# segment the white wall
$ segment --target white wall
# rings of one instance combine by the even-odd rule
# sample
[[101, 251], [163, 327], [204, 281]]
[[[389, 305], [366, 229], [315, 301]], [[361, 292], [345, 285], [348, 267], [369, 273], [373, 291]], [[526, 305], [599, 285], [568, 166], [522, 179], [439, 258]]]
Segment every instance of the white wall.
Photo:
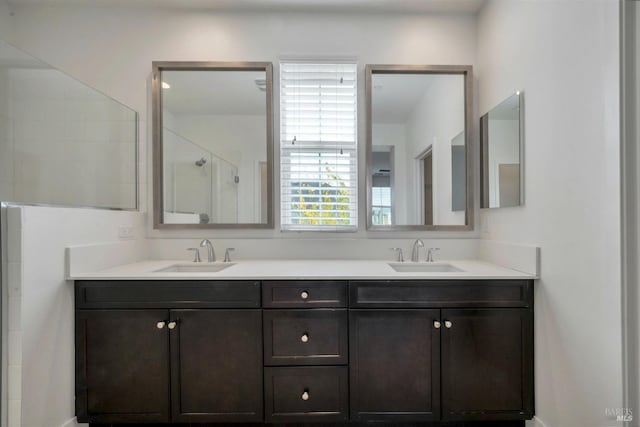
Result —
[[13, 21], [11, 15], [12, 9], [10, 7], [8, 2], [0, 3], [0, 39], [7, 41], [11, 41], [13, 26]]
[[372, 146], [393, 146], [393, 152], [391, 172], [392, 180], [392, 215], [394, 220], [394, 224], [410, 224], [408, 219], [410, 208], [410, 204], [409, 189], [412, 188], [407, 179], [407, 175], [406, 160], [408, 155], [406, 128], [405, 124], [377, 123], [373, 125], [372, 140]]
[[[476, 26], [474, 16], [370, 14], [277, 13], [216, 13], [204, 10], [185, 11], [181, 10], [120, 8], [56, 8], [20, 7], [16, 9], [14, 39], [18, 45], [94, 86], [139, 111], [142, 119], [149, 118], [148, 85], [152, 60], [271, 61], [275, 65], [274, 76], [278, 75], [278, 63], [281, 58], [356, 58], [359, 64], [360, 81], [363, 81], [364, 63], [426, 64], [475, 64]], [[184, 237], [283, 238], [327, 238], [328, 234], [282, 233], [277, 228], [273, 230], [233, 231], [148, 231], [152, 237]], [[359, 85], [359, 207], [365, 204], [364, 143], [364, 84]], [[359, 210], [359, 233], [349, 234], [349, 238], [384, 237], [442, 236], [469, 237], [474, 233], [368, 233], [363, 229], [367, 219], [363, 208]], [[148, 122], [142, 122], [142, 141], [148, 141]], [[275, 217], [279, 219], [279, 191], [275, 191]], [[275, 136], [279, 131], [279, 108], [275, 108]], [[143, 195], [147, 194], [149, 171], [143, 184]], [[279, 149], [275, 145], [276, 166], [279, 162]], [[366, 250], [367, 243], [363, 240], [361, 249]], [[280, 178], [276, 169], [275, 182]], [[102, 56], [97, 52], [110, 52]]]
[[136, 212], [119, 212], [99, 210], [33, 207], [9, 208], [9, 227], [11, 231], [9, 245], [9, 328], [8, 427], [58, 427], [74, 419], [74, 312], [73, 283], [65, 280], [65, 247], [76, 244], [117, 241], [119, 226], [133, 227], [135, 236], [140, 237], [144, 231], [144, 215]]
[[431, 145], [433, 156], [433, 223], [437, 225], [465, 225], [465, 211], [456, 212], [452, 210], [452, 156], [451, 143], [454, 137], [464, 130], [465, 117], [464, 108], [464, 77], [460, 76], [434, 76], [433, 81], [413, 111], [407, 123], [407, 132], [408, 152], [406, 165], [408, 180], [412, 184], [413, 194], [409, 195], [409, 220], [411, 224], [422, 223], [419, 219], [421, 210], [417, 205], [421, 200], [422, 188], [414, 183], [419, 182], [419, 170], [416, 158]]
[[640, 282], [640, 254], [639, 250], [640, 234], [640, 175], [637, 171], [640, 167], [640, 55], [640, 3], [631, 1], [623, 2], [623, 40], [624, 44], [623, 55], [623, 109], [624, 131], [622, 144], [623, 160], [623, 186], [622, 190], [623, 200], [623, 303], [623, 332], [626, 355], [623, 374], [626, 381], [625, 388], [627, 393], [625, 404], [634, 412], [634, 422], [630, 425], [634, 427], [640, 426]]
[[12, 121], [10, 115], [10, 82], [9, 75], [6, 69], [0, 67], [0, 200], [12, 200], [14, 184], [13, 183], [13, 168], [14, 164], [13, 157]]
[[632, 408], [635, 420], [634, 425], [640, 427], [640, 280], [640, 214], [640, 144], [640, 4], [636, 2], [627, 2], [633, 10], [633, 23], [635, 42], [632, 46], [633, 54], [630, 59], [634, 62], [634, 75], [629, 76], [635, 80], [633, 101], [635, 107], [630, 111], [631, 115], [627, 116], [627, 128], [633, 125], [633, 138], [626, 142], [632, 146], [627, 164], [631, 166], [625, 170], [630, 172], [628, 186], [628, 226], [624, 231], [623, 236], [628, 236], [627, 257], [627, 312], [627, 335], [628, 363], [626, 372], [628, 380], [628, 406]]
[[622, 407], [620, 277], [619, 116], [618, 2], [606, 0], [529, 1], [525, 0], [490, 0], [479, 16], [478, 47], [479, 113], [483, 114], [516, 91], [524, 88], [526, 97], [525, 138], [525, 203], [523, 207], [481, 211], [481, 226], [485, 238], [538, 245], [543, 255], [541, 280], [536, 283], [535, 334], [536, 414], [549, 427], [592, 427], [617, 424], [605, 417], [605, 409]]

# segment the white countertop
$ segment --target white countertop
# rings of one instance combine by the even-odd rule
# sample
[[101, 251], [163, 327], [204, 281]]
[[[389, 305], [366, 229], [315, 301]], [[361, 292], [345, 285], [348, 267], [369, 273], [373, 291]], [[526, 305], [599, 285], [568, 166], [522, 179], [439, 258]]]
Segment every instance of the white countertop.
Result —
[[[388, 261], [377, 260], [373, 261], [353, 260], [239, 260], [229, 267], [219, 272], [156, 272], [177, 264], [206, 266], [207, 263], [196, 264], [177, 260], [148, 260], [119, 266], [95, 272], [71, 274], [67, 279], [74, 280], [253, 280], [279, 280], [314, 279], [318, 280], [393, 279], [407, 280], [418, 279], [458, 280], [463, 279], [536, 279], [534, 275], [498, 266], [487, 262], [472, 260], [462, 260], [440, 261], [433, 263], [418, 263], [436, 265], [447, 264], [463, 271], [459, 272], [397, 272], [390, 266]], [[417, 263], [405, 262], [409, 265]]]

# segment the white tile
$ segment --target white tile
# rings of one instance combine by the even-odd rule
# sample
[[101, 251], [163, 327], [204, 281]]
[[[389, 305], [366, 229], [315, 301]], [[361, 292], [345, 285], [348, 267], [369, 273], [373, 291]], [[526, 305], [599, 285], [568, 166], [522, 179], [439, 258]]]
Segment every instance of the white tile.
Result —
[[21, 298], [11, 298], [11, 296], [8, 300], [8, 331], [21, 331]]
[[12, 331], [8, 333], [8, 365], [22, 365], [22, 332], [16, 331]]
[[22, 269], [23, 265], [19, 262], [9, 262], [7, 265], [8, 294], [9, 297], [21, 297], [22, 281]]
[[21, 399], [22, 371], [22, 365], [9, 365], [8, 368], [8, 398], [17, 400]]
[[21, 399], [13, 399], [8, 401], [8, 427], [21, 427]]

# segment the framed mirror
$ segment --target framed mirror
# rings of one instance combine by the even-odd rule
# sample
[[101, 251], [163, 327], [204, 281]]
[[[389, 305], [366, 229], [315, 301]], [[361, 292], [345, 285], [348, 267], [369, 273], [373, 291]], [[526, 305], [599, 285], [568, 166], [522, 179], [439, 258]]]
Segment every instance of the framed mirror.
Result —
[[481, 166], [481, 208], [497, 208], [518, 206], [523, 204], [524, 198], [524, 174], [523, 149], [524, 123], [523, 92], [516, 92], [480, 118]]
[[0, 40], [0, 200], [9, 203], [48, 206], [82, 207], [115, 210], [138, 210], [138, 115], [134, 110], [17, 48]]
[[367, 65], [366, 70], [367, 124], [367, 229], [375, 230], [473, 230], [472, 129], [472, 66]]
[[153, 109], [154, 228], [273, 228], [273, 123], [272, 100], [272, 63], [154, 62], [152, 87]]

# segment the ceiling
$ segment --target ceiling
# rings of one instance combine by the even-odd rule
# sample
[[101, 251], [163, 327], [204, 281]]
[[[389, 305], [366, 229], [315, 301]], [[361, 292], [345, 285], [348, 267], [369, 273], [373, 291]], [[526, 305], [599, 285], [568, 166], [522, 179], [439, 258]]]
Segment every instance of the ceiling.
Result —
[[162, 71], [163, 81], [170, 85], [170, 89], [164, 89], [162, 96], [163, 107], [175, 115], [254, 115], [265, 114], [266, 108], [266, 93], [260, 90], [256, 84], [256, 79], [265, 79], [265, 71]]
[[201, 9], [245, 11], [334, 11], [417, 13], [445, 13], [474, 14], [480, 10], [484, 4], [485, 0], [8, 0], [8, 3], [14, 6], [28, 5], [73, 6], [127, 7], [189, 9]]
[[463, 85], [463, 77], [459, 75], [421, 74], [373, 74], [372, 79], [373, 90], [372, 95], [373, 119], [374, 123], [399, 124], [405, 124], [413, 113], [416, 107], [430, 89], [449, 79], [459, 79]]

